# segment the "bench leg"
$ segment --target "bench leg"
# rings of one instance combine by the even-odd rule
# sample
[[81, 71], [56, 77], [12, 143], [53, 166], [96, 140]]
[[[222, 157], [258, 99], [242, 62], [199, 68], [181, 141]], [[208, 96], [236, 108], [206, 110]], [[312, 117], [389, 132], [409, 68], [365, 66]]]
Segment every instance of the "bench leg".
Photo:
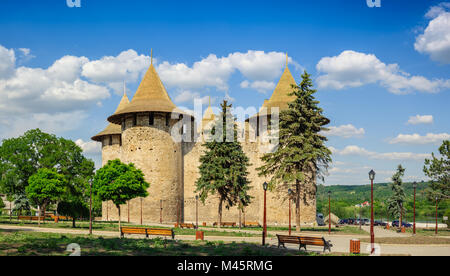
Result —
[[299, 249], [300, 250], [302, 248], [306, 249], [304, 250], [307, 251], [306, 246], [306, 244], [300, 244]]

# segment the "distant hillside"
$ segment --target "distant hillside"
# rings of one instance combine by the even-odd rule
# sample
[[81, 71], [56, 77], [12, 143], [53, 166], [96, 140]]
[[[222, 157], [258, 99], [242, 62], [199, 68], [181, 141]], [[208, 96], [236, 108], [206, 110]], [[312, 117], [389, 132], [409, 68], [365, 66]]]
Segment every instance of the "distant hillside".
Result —
[[[317, 212], [324, 213], [328, 213], [328, 191], [331, 191], [332, 212], [339, 217], [354, 217], [358, 215], [361, 210], [363, 217], [370, 217], [370, 207], [360, 209], [354, 206], [366, 201], [370, 202], [370, 184], [366, 185], [342, 185], [330, 186], [318, 185], [317, 198]], [[416, 192], [416, 215], [418, 219], [429, 220], [435, 216], [435, 202], [429, 201], [426, 197], [425, 190], [428, 186], [429, 182], [419, 183]], [[392, 192], [389, 183], [374, 183], [374, 210], [376, 218], [384, 218], [388, 215], [386, 211], [387, 207], [386, 203]], [[403, 186], [405, 190], [406, 197], [405, 207], [408, 219], [412, 220], [413, 200], [413, 183], [404, 183]], [[438, 210], [438, 215], [440, 219], [445, 215], [450, 215], [450, 200], [439, 203]]]
[[[324, 200], [328, 201], [328, 191], [331, 191], [331, 195], [334, 200], [340, 201], [344, 201], [353, 205], [361, 203], [365, 201], [370, 201], [371, 188], [370, 184], [368, 185], [340, 185], [330, 186], [318, 185], [317, 197], [318, 201]], [[374, 201], [380, 201], [384, 202], [391, 196], [391, 192], [390, 183], [374, 183]], [[416, 197], [424, 197], [424, 191], [428, 186], [428, 182], [423, 183], [419, 182], [416, 191]], [[413, 198], [413, 183], [404, 183], [403, 186], [405, 190], [405, 194], [409, 197]]]

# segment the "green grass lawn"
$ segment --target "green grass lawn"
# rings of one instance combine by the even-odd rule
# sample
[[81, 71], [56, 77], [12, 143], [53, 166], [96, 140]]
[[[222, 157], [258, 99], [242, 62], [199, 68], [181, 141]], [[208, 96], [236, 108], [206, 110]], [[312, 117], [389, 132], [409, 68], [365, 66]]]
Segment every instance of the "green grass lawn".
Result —
[[[416, 233], [417, 235], [430, 236], [435, 236], [435, 229], [427, 228], [429, 229], [420, 229], [416, 228]], [[438, 236], [450, 236], [450, 229], [448, 228], [446, 229], [438, 229]], [[406, 233], [410, 233], [411, 234], [413, 233], [413, 229], [412, 228], [408, 228], [404, 230], [406, 230]]]
[[[72, 221], [60, 221], [57, 223], [55, 223], [51, 220], [46, 220], [45, 223], [41, 223], [40, 227], [62, 229], [72, 229], [89, 230], [89, 222], [83, 221], [77, 221], [76, 228], [72, 228]], [[232, 232], [220, 230], [205, 230], [199, 229], [204, 231], [206, 236], [223, 236], [246, 237], [260, 237], [261, 233]], [[100, 231], [119, 231], [118, 222], [100, 222], [93, 222], [93, 230]], [[14, 219], [10, 220], [6, 218], [0, 218], [0, 224], [22, 226], [27, 226], [38, 227], [38, 221], [26, 221]], [[196, 229], [189, 229], [171, 228], [174, 229], [175, 235], [195, 235]], [[154, 226], [129, 224], [127, 223], [122, 223], [122, 226], [144, 227], [163, 228], [169, 229], [170, 227]], [[274, 236], [269, 234], [268, 237]]]
[[32, 232], [5, 230], [0, 230], [0, 256], [11, 255], [16, 256], [39, 255], [66, 256], [72, 253], [66, 251], [68, 245], [74, 243], [80, 245], [81, 251], [81, 255], [100, 256], [114, 256], [118, 255], [133, 256], [153, 256], [157, 255], [162, 256], [287, 256], [310, 255], [317, 255], [317, 253], [280, 249], [272, 247], [263, 247], [256, 244], [243, 242], [239, 243], [233, 242], [229, 243], [225, 243], [221, 241], [179, 241], [167, 240], [159, 238], [151, 239], [123, 239], [106, 237], [82, 235], [47, 233]]

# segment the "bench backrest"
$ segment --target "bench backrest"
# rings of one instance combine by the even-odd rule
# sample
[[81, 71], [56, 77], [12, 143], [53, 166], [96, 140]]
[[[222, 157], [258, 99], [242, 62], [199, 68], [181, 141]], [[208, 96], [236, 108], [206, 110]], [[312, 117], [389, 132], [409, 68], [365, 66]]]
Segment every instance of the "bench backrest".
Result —
[[300, 242], [300, 241], [299, 237], [295, 236], [282, 235], [278, 235], [277, 233], [277, 237], [279, 241], [279, 242], [284, 243], [290, 243], [299, 244]]
[[314, 237], [300, 236], [299, 238], [302, 244], [312, 245], [323, 246], [325, 245], [324, 239], [320, 237]]
[[147, 228], [133, 227], [122, 227], [121, 230], [122, 233], [133, 234], [146, 234]]
[[147, 228], [147, 233], [150, 235], [156, 235], [169, 236], [173, 236], [173, 230], [171, 229], [163, 229], [151, 228]]

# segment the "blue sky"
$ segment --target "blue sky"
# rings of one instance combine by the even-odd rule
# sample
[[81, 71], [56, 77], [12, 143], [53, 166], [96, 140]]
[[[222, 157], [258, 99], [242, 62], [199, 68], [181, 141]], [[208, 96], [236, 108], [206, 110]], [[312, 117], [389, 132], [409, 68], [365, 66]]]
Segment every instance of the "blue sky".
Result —
[[64, 0], [43, 1], [3, 0], [0, 4], [0, 139], [20, 135], [27, 129], [39, 127], [46, 131], [75, 140], [85, 149], [85, 154], [100, 163], [99, 147], [89, 139], [107, 125], [106, 119], [115, 109], [121, 97], [122, 81], [126, 81], [129, 96], [133, 95], [150, 61], [150, 49], [153, 48], [156, 67], [171, 97], [177, 105], [192, 108], [192, 98], [201, 98], [206, 102], [209, 95], [216, 104], [225, 96], [233, 100], [235, 106], [259, 108], [265, 98], [269, 98], [284, 66], [284, 53], [289, 53], [291, 71], [298, 82], [303, 69], [310, 73], [318, 90], [317, 96], [325, 113], [331, 120], [328, 146], [332, 147], [334, 164], [324, 184], [364, 184], [368, 182], [367, 172], [372, 168], [377, 172], [377, 181], [387, 181], [399, 163], [406, 167], [405, 180], [423, 180], [423, 159], [437, 149], [442, 139], [449, 139], [450, 65], [450, 3], [441, 1], [395, 1], [381, 0], [380, 8], [369, 8], [365, 0], [327, 1], [165, 1], [81, 0], [81, 8], [69, 8]]

